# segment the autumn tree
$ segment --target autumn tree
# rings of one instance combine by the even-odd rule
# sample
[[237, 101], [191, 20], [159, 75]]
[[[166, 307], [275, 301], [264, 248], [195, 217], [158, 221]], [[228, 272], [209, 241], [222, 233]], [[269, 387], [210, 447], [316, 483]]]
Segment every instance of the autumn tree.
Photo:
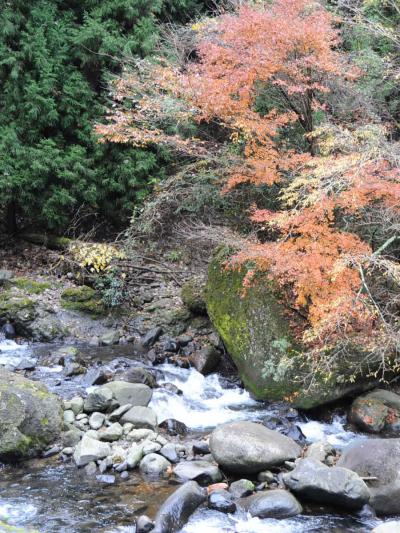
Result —
[[173, 100], [179, 104], [181, 116], [201, 124], [214, 124], [226, 131], [241, 158], [237, 158], [223, 189], [227, 192], [246, 183], [261, 186], [279, 184], [281, 210], [273, 211], [251, 206], [251, 219], [263, 232], [263, 242], [248, 241], [228, 265], [233, 268], [251, 265], [244, 284], [252, 283], [252, 276], [259, 271], [265, 272], [286, 296], [291, 311], [303, 317], [302, 341], [310, 346], [315, 356], [345, 338], [357, 341], [369, 335], [371, 351], [394, 331], [386, 345], [392, 356], [398, 345], [398, 328], [388, 328], [398, 320], [384, 314], [369, 285], [368, 274], [372, 264], [395, 284], [399, 266], [394, 262], [376, 265], [397, 238], [397, 234], [387, 235], [375, 250], [356, 228], [367, 212], [388, 212], [388, 218], [397, 216], [400, 203], [400, 183], [398, 151], [390, 141], [390, 124], [373, 123], [368, 125], [359, 122], [360, 110], [354, 109], [346, 124], [336, 124], [329, 96], [332, 85], [339, 80], [344, 84], [353, 82], [364, 74], [348, 64], [347, 57], [340, 49], [339, 22], [321, 4], [307, 0], [276, 0], [272, 2], [243, 3], [236, 10], [195, 25], [197, 44], [186, 65], [171, 66], [161, 62], [144, 75], [140, 68], [119, 82], [118, 93], [123, 100], [135, 88], [137, 99], [135, 108], [128, 114], [121, 111], [114, 113], [111, 123], [98, 129], [109, 140], [139, 144], [165, 142], [192, 153], [198, 140], [171, 133], [152, 117], [153, 104], [159, 112], [172, 107], [165, 104]]

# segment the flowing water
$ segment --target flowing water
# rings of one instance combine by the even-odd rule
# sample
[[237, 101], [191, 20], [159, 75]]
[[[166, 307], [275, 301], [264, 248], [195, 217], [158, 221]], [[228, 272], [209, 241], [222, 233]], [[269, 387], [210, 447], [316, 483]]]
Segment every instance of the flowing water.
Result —
[[[154, 516], [159, 506], [177, 486], [166, 480], [151, 480], [143, 478], [139, 473], [131, 472], [127, 480], [116, 479], [114, 484], [105, 484], [88, 477], [69, 462], [64, 464], [56, 457], [32, 461], [13, 467], [2, 467], [0, 479], [0, 521], [23, 527], [28, 532], [30, 527], [44, 533], [134, 532], [134, 517], [143, 513]], [[173, 418], [185, 423], [189, 430], [186, 440], [208, 433], [218, 424], [234, 420], [262, 420], [266, 415], [275, 413], [265, 402], [255, 401], [247, 392], [215, 374], [205, 377], [193, 369], [188, 370], [165, 364], [157, 367], [157, 383], [173, 383], [183, 392], [179, 396], [162, 387], [155, 389], [150, 406], [157, 412], [160, 421]], [[181, 533], [292, 533], [315, 532], [368, 532], [380, 521], [360, 514], [349, 515], [329, 514], [319, 508], [307, 509], [305, 515], [285, 520], [251, 518], [244, 513], [237, 512], [233, 515], [226, 515], [200, 507], [191, 518]], [[20, 346], [13, 342], [2, 340], [0, 344], [0, 364], [18, 368], [21, 362], [37, 364], [30, 377], [44, 381], [50, 389], [64, 397], [83, 392], [86, 388], [81, 376], [65, 380], [62, 367], [41, 365], [42, 358], [55, 347], [41, 346]], [[364, 437], [346, 429], [345, 417], [336, 415], [328, 422], [302, 419], [297, 422], [309, 443], [325, 438], [338, 449], [356, 439]], [[110, 348], [82, 348], [81, 352], [91, 364], [109, 365], [110, 370], [131, 365], [143, 365], [143, 361], [130, 359], [131, 347], [118, 346]]]

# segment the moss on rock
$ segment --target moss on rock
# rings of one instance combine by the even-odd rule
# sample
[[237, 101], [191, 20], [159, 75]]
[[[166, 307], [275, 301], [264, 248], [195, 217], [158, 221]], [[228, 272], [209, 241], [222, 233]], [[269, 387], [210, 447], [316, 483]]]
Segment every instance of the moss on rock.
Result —
[[100, 315], [105, 312], [104, 305], [100, 297], [96, 291], [90, 287], [86, 286], [81, 286], [79, 287], [69, 288], [64, 291], [61, 296], [61, 305], [64, 309], [83, 312], [94, 315]]
[[10, 281], [10, 285], [19, 289], [27, 294], [41, 294], [47, 289], [51, 289], [51, 284], [48, 282], [36, 281], [32, 279], [23, 277], [14, 278]]
[[[265, 275], [257, 276], [252, 285], [243, 296], [243, 279], [247, 271], [244, 267], [240, 270], [228, 270], [223, 266], [230, 254], [229, 250], [221, 247], [215, 255], [210, 265], [205, 297], [210, 318], [223, 340], [228, 351], [237, 367], [245, 385], [258, 399], [279, 400], [290, 399], [297, 407], [311, 408], [337, 399], [349, 393], [365, 390], [369, 385], [366, 379], [361, 376], [352, 383], [346, 380], [351, 373], [352, 366], [347, 357], [345, 362], [339, 359], [329, 376], [313, 375], [313, 386], [309, 387], [311, 372], [303, 347], [296, 339], [293, 332], [293, 317], [289, 320], [288, 312], [277, 289]], [[366, 356], [360, 350], [354, 349], [354, 367], [359, 366], [360, 358]]]
[[199, 315], [204, 315], [207, 313], [206, 304], [204, 296], [204, 284], [200, 281], [196, 283], [196, 282], [192, 280], [186, 283], [182, 286], [181, 293], [181, 298], [185, 306], [193, 313]]

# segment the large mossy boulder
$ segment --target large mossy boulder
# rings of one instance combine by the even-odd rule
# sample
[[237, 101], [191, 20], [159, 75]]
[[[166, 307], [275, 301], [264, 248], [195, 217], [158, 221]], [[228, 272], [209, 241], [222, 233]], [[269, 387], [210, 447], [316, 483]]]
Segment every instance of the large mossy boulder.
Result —
[[43, 384], [29, 380], [17, 374], [0, 369], [0, 461], [5, 462], [13, 461], [34, 456], [43, 450], [58, 437], [62, 428], [62, 410], [60, 401], [54, 394], [50, 393]]
[[[245, 267], [240, 270], [226, 269], [226, 262], [230, 254], [228, 249], [221, 247], [214, 256], [209, 268], [209, 272], [205, 295], [208, 313], [213, 324], [223, 340], [227, 350], [237, 367], [245, 386], [259, 399], [274, 400], [289, 400], [296, 406], [307, 409], [333, 401], [350, 394], [366, 390], [370, 385], [363, 376], [361, 361], [365, 354], [356, 349], [345, 360], [338, 356], [332, 365], [329, 374], [315, 374], [307, 362], [304, 347], [295, 339], [294, 330], [302, 324], [294, 324], [295, 319], [284, 304], [282, 296], [266, 275], [259, 275], [244, 295], [243, 280], [247, 271]], [[309, 386], [311, 375], [313, 384]]]
[[64, 309], [83, 312], [93, 315], [100, 315], [104, 313], [104, 305], [98, 293], [90, 287], [83, 285], [84, 286], [68, 288], [61, 293], [61, 305]]

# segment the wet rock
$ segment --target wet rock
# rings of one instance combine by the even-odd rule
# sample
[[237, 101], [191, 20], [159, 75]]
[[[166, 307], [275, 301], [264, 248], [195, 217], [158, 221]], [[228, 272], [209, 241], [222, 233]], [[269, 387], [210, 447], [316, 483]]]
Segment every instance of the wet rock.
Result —
[[102, 386], [99, 390], [107, 390], [112, 392], [112, 396], [120, 406], [123, 405], [130, 404], [133, 406], [147, 406], [151, 399], [152, 395], [152, 389], [146, 385], [138, 383], [130, 383], [123, 381], [114, 381]]
[[73, 447], [79, 443], [83, 434], [83, 432], [75, 428], [70, 430], [63, 433], [62, 438], [62, 442], [64, 447]]
[[117, 374], [116, 378], [121, 381], [125, 381], [131, 383], [139, 383], [144, 384], [151, 388], [156, 388], [156, 381], [154, 377], [150, 372], [145, 369], [141, 367], [132, 367], [127, 370], [121, 374]]
[[357, 473], [360, 477], [375, 478], [367, 482], [371, 496], [369, 503], [377, 513], [387, 515], [400, 513], [400, 439], [395, 438], [391, 439], [381, 439], [377, 438], [354, 443], [346, 448], [338, 462], [337, 465], [351, 470]]
[[61, 447], [59, 446], [53, 446], [45, 451], [44, 453], [43, 451], [42, 457], [45, 458], [51, 457], [60, 453], [61, 451]]
[[392, 521], [381, 524], [373, 529], [371, 533], [399, 533], [400, 531], [400, 521]]
[[184, 423], [174, 419], [167, 419], [160, 423], [158, 427], [159, 427], [167, 432], [166, 433], [172, 436], [181, 435], [185, 435], [187, 432], [187, 428], [185, 424]]
[[134, 445], [129, 449], [126, 458], [127, 469], [132, 469], [136, 467], [139, 463], [143, 457], [143, 447], [140, 445]]
[[206, 499], [206, 491], [199, 486], [195, 481], [189, 481], [181, 486], [171, 495], [167, 499], [161, 507], [158, 512], [155, 519], [155, 526], [154, 533], [174, 533], [183, 528], [190, 516]]
[[196, 455], [205, 455], [210, 453], [209, 443], [206, 441], [199, 441], [193, 444], [193, 453]]
[[89, 476], [93, 476], [96, 474], [97, 470], [97, 466], [95, 462], [93, 461], [92, 461], [85, 466], [84, 471], [85, 469], [85, 474]]
[[113, 411], [109, 416], [108, 419], [112, 422], [120, 420], [121, 417], [128, 411], [132, 408], [132, 404], [127, 404], [122, 406], [121, 406]]
[[165, 352], [176, 353], [179, 351], [180, 346], [178, 342], [172, 339], [168, 339], [164, 344], [163, 348]]
[[108, 381], [108, 374], [105, 369], [101, 368], [92, 368], [88, 370], [81, 380], [82, 387], [88, 387], [96, 385], [102, 385]]
[[113, 394], [111, 390], [107, 388], [100, 387], [94, 391], [92, 391], [84, 401], [84, 411], [87, 413], [95, 412], [96, 411], [101, 412], [106, 412], [111, 405], [113, 397]]
[[301, 449], [293, 440], [277, 432], [268, 429], [262, 425], [251, 422], [235, 422], [218, 426], [212, 433], [210, 439], [210, 449], [215, 461], [224, 469], [241, 474], [252, 473], [257, 473], [268, 468], [282, 464], [286, 461], [295, 459], [300, 455]]
[[15, 368], [17, 370], [34, 370], [35, 368], [35, 362], [31, 360], [27, 359], [23, 359], [21, 360], [20, 360]]
[[275, 415], [267, 415], [263, 420], [263, 425], [272, 430], [277, 431], [289, 437], [298, 442], [303, 442], [306, 440], [304, 435], [299, 427], [295, 424], [283, 416]]
[[82, 413], [83, 411], [84, 402], [82, 398], [78, 396], [69, 400], [69, 406], [68, 408], [72, 410], [76, 416]]
[[1, 327], [1, 332], [7, 340], [8, 339], [14, 339], [16, 336], [16, 332], [14, 326], [10, 323], [8, 322]]
[[64, 369], [64, 375], [67, 377], [75, 376], [77, 375], [84, 374], [86, 370], [82, 365], [76, 362], [70, 362], [68, 363], [67, 363]]
[[302, 507], [295, 497], [287, 491], [278, 489], [274, 490], [264, 491], [240, 500], [238, 503], [245, 511], [250, 513], [251, 516], [263, 519], [266, 518], [289, 518], [297, 515], [302, 512]]
[[181, 390], [175, 385], [171, 383], [164, 383], [159, 387], [167, 391], [173, 393], [171, 394], [181, 395], [183, 394], [182, 390]]
[[157, 417], [155, 412], [151, 408], [147, 407], [139, 406], [134, 406], [121, 417], [121, 423], [131, 423], [134, 428], [143, 428], [154, 429], [157, 425]]
[[161, 335], [163, 331], [161, 327], [157, 327], [148, 331], [141, 340], [141, 343], [144, 348], [149, 348], [153, 346], [157, 341]]
[[190, 361], [188, 357], [180, 356], [181, 355], [176, 355], [169, 358], [169, 362], [180, 368], [184, 368], [186, 369], [190, 368]]
[[336, 467], [330, 468], [318, 461], [311, 459], [304, 459], [297, 462], [295, 469], [291, 472], [283, 475], [283, 480], [286, 486], [297, 494], [313, 501], [324, 504], [335, 505], [349, 509], [360, 509], [370, 500], [370, 493], [366, 484], [356, 473], [346, 468]]
[[146, 441], [142, 443], [143, 454], [146, 455], [151, 453], [155, 453], [160, 451], [162, 447], [160, 443], [153, 441]]
[[140, 515], [142, 516], [139, 516], [136, 522], [136, 533], [148, 533], [154, 529], [154, 523], [149, 517], [145, 515]]
[[105, 416], [103, 413], [97, 412], [93, 412], [89, 418], [89, 425], [91, 429], [96, 430], [100, 429], [103, 425], [105, 420]]
[[152, 430], [143, 428], [141, 429], [134, 429], [128, 433], [128, 439], [136, 442], [139, 442], [146, 439], [152, 440], [156, 438], [156, 433]]
[[332, 454], [333, 450], [332, 446], [326, 441], [319, 441], [309, 445], [304, 455], [307, 458], [313, 459], [317, 461], [324, 462], [328, 455]]
[[234, 513], [236, 510], [236, 505], [233, 499], [233, 495], [225, 490], [217, 490], [211, 492], [208, 498], [208, 508], [221, 512], [226, 513]]
[[116, 479], [114, 475], [111, 475], [101, 474], [96, 476], [97, 481], [107, 484], [114, 484]]
[[120, 337], [120, 333], [117, 331], [113, 330], [105, 333], [100, 337], [100, 343], [104, 346], [111, 346], [119, 343]]
[[160, 451], [161, 456], [162, 455], [172, 463], [178, 463], [180, 459], [176, 451], [176, 446], [172, 443], [168, 443], [164, 445], [163, 445]]
[[193, 338], [192, 336], [183, 334], [185, 335], [180, 335], [177, 339], [177, 341], [181, 347], [186, 347], [191, 341], [192, 343]]
[[267, 470], [259, 473], [258, 472], [257, 479], [259, 482], [269, 484], [275, 482], [275, 477], [273, 473], [271, 471]]
[[144, 456], [140, 463], [139, 467], [142, 473], [149, 475], [159, 476], [163, 474], [172, 464], [164, 457], [155, 453], [151, 453], [145, 456]]
[[242, 498], [248, 496], [254, 492], [255, 488], [254, 484], [249, 480], [245, 479], [241, 479], [234, 482], [229, 486], [229, 491], [235, 499]]
[[356, 399], [352, 405], [348, 416], [349, 421], [364, 431], [372, 433], [379, 433], [383, 431], [394, 433], [400, 433], [400, 396], [392, 392], [381, 389], [377, 389], [369, 393]]
[[40, 383], [29, 380], [17, 374], [0, 368], [0, 459], [3, 463], [35, 455], [41, 452], [60, 435], [62, 427], [62, 409], [60, 400], [54, 395], [48, 391], [46, 387]]
[[197, 371], [204, 375], [206, 375], [212, 372], [217, 368], [219, 364], [221, 359], [221, 355], [219, 351], [213, 346], [208, 346], [198, 351], [194, 352], [189, 358], [191, 364], [195, 367]]
[[73, 423], [75, 420], [75, 416], [72, 410], [65, 410], [63, 414], [63, 420], [65, 424], [73, 424]]
[[120, 439], [122, 437], [123, 433], [123, 429], [121, 425], [117, 422], [109, 426], [105, 431], [99, 432], [99, 439], [103, 441], [110, 442], [116, 441]]
[[173, 472], [179, 479], [184, 481], [193, 480], [202, 485], [207, 485], [213, 483], [220, 482], [222, 479], [222, 475], [218, 467], [206, 461], [198, 460], [193, 461], [184, 461], [175, 466]]
[[86, 465], [92, 461], [96, 461], [104, 458], [110, 455], [111, 451], [110, 444], [96, 440], [84, 435], [82, 439], [76, 448], [73, 456], [76, 463], [78, 467]]

